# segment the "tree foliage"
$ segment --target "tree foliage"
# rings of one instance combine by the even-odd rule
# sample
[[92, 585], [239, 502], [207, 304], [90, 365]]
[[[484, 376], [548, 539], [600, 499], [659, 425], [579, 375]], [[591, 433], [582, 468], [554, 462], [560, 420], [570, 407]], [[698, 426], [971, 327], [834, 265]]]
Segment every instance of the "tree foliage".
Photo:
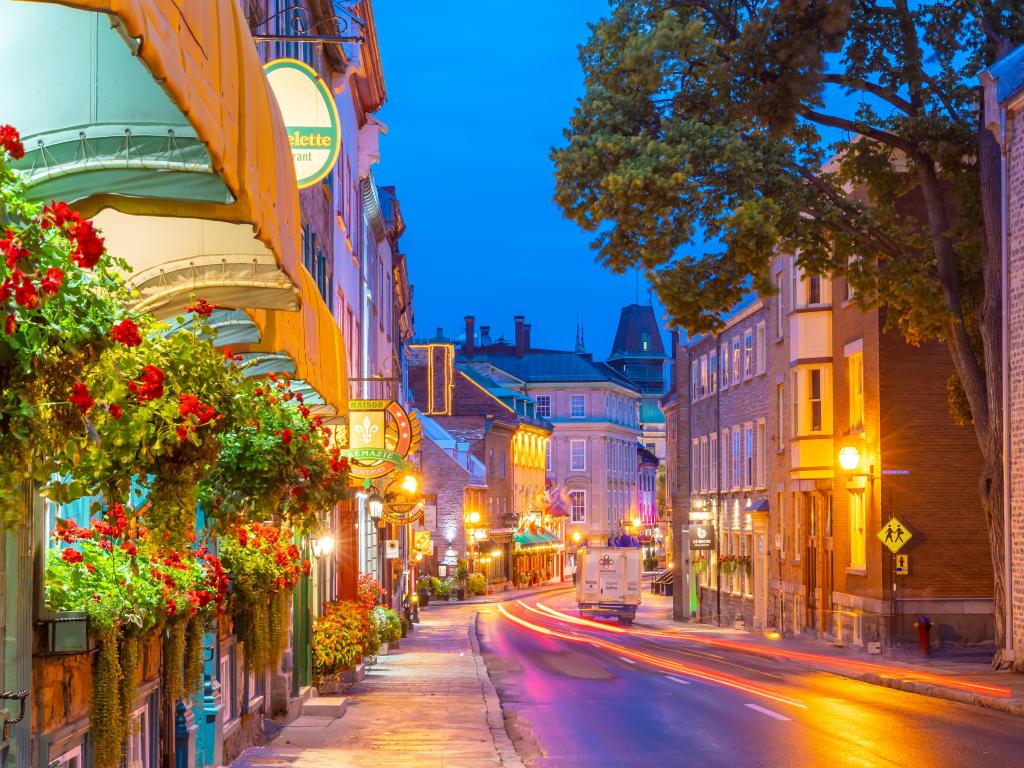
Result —
[[601, 263], [619, 272], [638, 264], [646, 271], [675, 323], [693, 332], [710, 332], [750, 291], [774, 292], [769, 266], [778, 252], [794, 254], [804, 271], [846, 277], [862, 306], [877, 305], [911, 343], [935, 338], [948, 344], [956, 375], [949, 390], [959, 418], [973, 423], [985, 462], [982, 489], [995, 565], [997, 614], [1001, 604], [1001, 425], [997, 406], [1001, 393], [999, 151], [995, 135], [981, 127], [981, 89], [976, 75], [1024, 38], [1024, 4], [1010, 0], [947, 0], [913, 3], [904, 0], [613, 0], [609, 17], [591, 26], [591, 38], [580, 50], [587, 86], [565, 133], [567, 144], [552, 151], [557, 171], [556, 200], [567, 216], [592, 232]]

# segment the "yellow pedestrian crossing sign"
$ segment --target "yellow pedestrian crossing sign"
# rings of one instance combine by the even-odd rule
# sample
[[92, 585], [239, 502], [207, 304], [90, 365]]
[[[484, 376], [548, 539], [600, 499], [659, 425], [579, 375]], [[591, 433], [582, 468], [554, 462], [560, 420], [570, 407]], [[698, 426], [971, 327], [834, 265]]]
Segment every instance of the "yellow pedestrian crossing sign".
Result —
[[894, 517], [889, 520], [877, 534], [877, 538], [888, 548], [891, 553], [896, 554], [912, 537], [911, 532], [896, 518]]

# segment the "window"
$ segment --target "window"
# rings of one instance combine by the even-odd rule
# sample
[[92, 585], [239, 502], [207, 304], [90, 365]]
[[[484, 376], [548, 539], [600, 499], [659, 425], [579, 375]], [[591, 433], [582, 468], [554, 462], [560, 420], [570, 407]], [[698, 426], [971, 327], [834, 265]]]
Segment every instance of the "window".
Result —
[[753, 483], [754, 456], [753, 455], [753, 427], [750, 423], [744, 426], [744, 457], [743, 486], [750, 487]]
[[570, 397], [570, 418], [583, 418], [586, 416], [585, 401], [585, 395], [581, 394], [572, 394]]
[[586, 490], [571, 490], [569, 493], [571, 518], [571, 522], [576, 523], [581, 523], [586, 522]]
[[793, 497], [794, 531], [794, 540], [793, 544], [794, 560], [800, 560], [803, 547], [803, 519], [802, 496], [801, 492], [794, 492]]
[[781, 452], [784, 448], [784, 423], [785, 403], [784, 384], [778, 383], [776, 389], [777, 429], [777, 450]]
[[742, 457], [741, 436], [740, 429], [738, 426], [732, 428], [732, 454], [731, 458], [732, 476], [732, 482], [731, 484], [733, 488], [739, 488], [741, 483]]
[[645, 333], [641, 335], [641, 351], [645, 352], [650, 351], [651, 345], [651, 339], [649, 335]]
[[718, 359], [717, 352], [711, 351], [709, 358], [708, 368], [710, 379], [710, 392], [713, 393], [717, 390], [718, 384]]
[[537, 417], [546, 419], [551, 417], [551, 399], [550, 395], [538, 395], [536, 399], [536, 409]]
[[810, 432], [822, 432], [822, 410], [821, 369], [812, 369], [808, 371], [808, 395], [809, 417]]
[[756, 446], [755, 451], [756, 471], [754, 486], [758, 487], [766, 487], [766, 423], [763, 419], [757, 422]]
[[127, 744], [126, 764], [127, 768], [148, 768], [153, 765], [151, 745], [151, 721], [148, 703], [138, 708], [132, 713], [130, 730]]
[[805, 280], [806, 305], [817, 305], [822, 303], [821, 298], [821, 277], [817, 275], [810, 275]]
[[776, 285], [778, 292], [775, 303], [776, 309], [777, 339], [781, 340], [784, 336], [785, 313], [784, 298], [784, 273], [780, 270], [776, 275]]
[[644, 445], [645, 449], [653, 454], [656, 453], [656, 447], [655, 443], [651, 442], [646, 442]]
[[224, 723], [230, 722], [238, 717], [237, 704], [235, 694], [235, 682], [233, 658], [233, 654], [229, 652], [221, 656], [219, 669], [222, 701], [224, 709]]
[[499, 478], [505, 478], [506, 474], [506, 453], [503, 449], [499, 455]]
[[48, 763], [48, 768], [83, 768], [82, 747], [79, 745], [62, 753]]
[[710, 488], [709, 473], [710, 461], [708, 455], [708, 440], [706, 436], [701, 436], [700, 441], [701, 467], [701, 478], [700, 487], [702, 491], [706, 492]]
[[754, 338], [752, 329], [745, 330], [744, 339], [743, 368], [743, 373], [744, 379], [748, 378], [753, 375], [754, 367], [754, 359], [753, 361], [754, 349], [753, 342]]
[[758, 324], [756, 331], [756, 370], [757, 374], [764, 374], [766, 371], [767, 358], [766, 347], [766, 326], [763, 322]]
[[545, 451], [546, 471], [551, 473], [552, 469], [552, 446], [550, 442], [545, 446]]
[[721, 479], [720, 490], [726, 490], [729, 486], [730, 471], [729, 458], [729, 430], [723, 429], [721, 432]]
[[696, 401], [699, 397], [699, 361], [694, 360], [691, 366], [691, 400]]
[[741, 376], [741, 341], [739, 337], [735, 337], [732, 342], [732, 380], [734, 384], [739, 383]]
[[713, 492], [718, 490], [718, 445], [717, 432], [712, 432], [709, 437], [710, 478], [710, 488]]
[[856, 287], [851, 280], [851, 278], [856, 272], [856, 265], [858, 261], [858, 257], [854, 255], [850, 255], [847, 259], [846, 297], [848, 302], [856, 299], [857, 291]]
[[691, 443], [691, 493], [696, 492], [699, 485], [699, 438], [692, 438]]
[[488, 451], [488, 474], [493, 477], [495, 470], [494, 453], [494, 449], [491, 447]]
[[850, 490], [849, 496], [850, 544], [850, 567], [861, 568], [866, 567], [866, 529], [865, 494], [864, 490]]
[[586, 471], [586, 441], [582, 439], [574, 439], [570, 441], [570, 469], [573, 471]]
[[863, 429], [864, 423], [864, 385], [863, 352], [853, 353], [848, 358], [849, 392], [850, 429], [855, 431]]
[[708, 360], [706, 355], [700, 358], [700, 396], [703, 397], [709, 393], [708, 382]]
[[730, 382], [729, 369], [730, 368], [729, 361], [729, 347], [727, 342], [723, 342], [721, 345], [720, 354], [721, 376], [721, 384], [722, 388], [728, 387]]

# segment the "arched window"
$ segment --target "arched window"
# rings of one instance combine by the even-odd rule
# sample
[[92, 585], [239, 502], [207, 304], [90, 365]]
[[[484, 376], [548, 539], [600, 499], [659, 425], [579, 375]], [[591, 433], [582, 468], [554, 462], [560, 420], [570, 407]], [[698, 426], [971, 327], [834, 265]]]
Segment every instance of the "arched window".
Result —
[[641, 335], [641, 350], [645, 352], [650, 351], [650, 347], [651, 339], [649, 334], [645, 333]]

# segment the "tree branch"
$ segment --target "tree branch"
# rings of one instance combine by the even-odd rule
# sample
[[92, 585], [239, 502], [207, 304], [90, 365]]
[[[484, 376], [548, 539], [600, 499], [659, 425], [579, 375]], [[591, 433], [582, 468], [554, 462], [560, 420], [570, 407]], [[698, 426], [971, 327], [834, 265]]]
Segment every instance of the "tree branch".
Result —
[[801, 117], [819, 124], [844, 130], [870, 138], [881, 143], [903, 151], [910, 155], [917, 153], [917, 147], [911, 142], [895, 134], [875, 128], [860, 122], [822, 113], [812, 110], [805, 110], [799, 113]]
[[823, 73], [817, 77], [822, 83], [841, 85], [853, 90], [857, 90], [869, 93], [885, 101], [910, 116], [915, 116], [917, 113], [912, 104], [891, 90], [862, 79], [839, 73]]

